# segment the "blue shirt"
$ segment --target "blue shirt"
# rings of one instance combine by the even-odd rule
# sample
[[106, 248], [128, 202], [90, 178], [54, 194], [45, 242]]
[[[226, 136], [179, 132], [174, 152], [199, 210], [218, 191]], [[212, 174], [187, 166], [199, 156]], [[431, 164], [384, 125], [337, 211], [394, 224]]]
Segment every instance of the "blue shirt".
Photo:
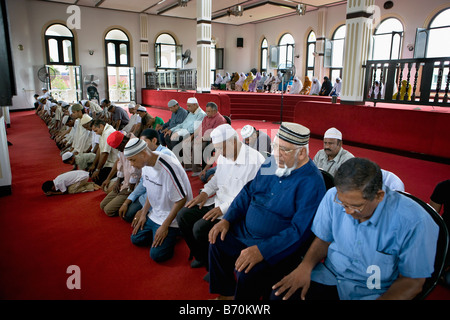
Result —
[[274, 174], [277, 167], [274, 157], [269, 157], [261, 167], [253, 180], [247, 183], [233, 201], [224, 217], [231, 225], [230, 231], [243, 243], [248, 246], [256, 245], [264, 258], [270, 264], [275, 264], [298, 250], [303, 242], [309, 239], [311, 235], [310, 228], [317, 208], [325, 193], [325, 186], [323, 178], [318, 169], [311, 160], [301, 167], [293, 171], [289, 176], [280, 178]]
[[164, 129], [169, 128], [167, 129], [171, 129], [177, 125], [182, 123], [184, 121], [188, 114], [188, 112], [187, 110], [182, 108], [183, 107], [179, 107], [177, 111], [174, 113], [172, 113], [172, 115], [168, 122], [167, 122], [161, 127]]
[[[341, 299], [349, 300], [358, 299], [368, 300], [377, 298], [387, 290], [400, 274], [405, 277], [414, 278], [426, 278], [431, 276], [434, 268], [434, 261], [438, 236], [438, 227], [429, 215], [419, 204], [383, 185], [385, 193], [384, 199], [379, 203], [370, 219], [361, 223], [345, 212], [344, 208], [333, 201], [337, 192], [335, 188], [330, 189], [325, 196], [320, 205], [313, 223], [312, 230], [317, 237], [327, 242], [331, 242], [324, 264], [320, 263], [313, 271], [311, 277], [313, 281], [328, 285], [337, 285], [338, 292]], [[379, 284], [376, 288], [377, 280]]]
[[174, 133], [182, 130], [184, 131], [179, 132], [179, 136], [183, 136], [188, 133], [192, 135], [199, 125], [200, 126], [206, 114], [199, 106], [194, 113], [190, 112], [189, 112], [187, 116], [182, 123], [178, 124], [170, 130]]

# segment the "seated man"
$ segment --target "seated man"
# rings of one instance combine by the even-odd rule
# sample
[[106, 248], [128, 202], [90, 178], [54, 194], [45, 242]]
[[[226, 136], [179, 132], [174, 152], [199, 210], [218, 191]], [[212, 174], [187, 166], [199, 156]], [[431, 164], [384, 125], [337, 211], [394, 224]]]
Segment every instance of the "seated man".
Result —
[[432, 275], [439, 229], [429, 214], [416, 202], [382, 185], [382, 174], [378, 165], [366, 159], [354, 158], [344, 163], [338, 170], [334, 179], [336, 187], [329, 190], [321, 202], [312, 226], [312, 230], [316, 236], [304, 259], [297, 268], [273, 286], [275, 297], [287, 291], [284, 299], [288, 298], [295, 292], [303, 299], [337, 299], [348, 300], [393, 299], [413, 299], [421, 290], [426, 278]]
[[[203, 152], [207, 146], [211, 143], [211, 139], [210, 135], [213, 130], [217, 127], [221, 125], [227, 123], [225, 119], [218, 110], [218, 106], [213, 102], [208, 102], [205, 109], [206, 115], [203, 120], [200, 126], [194, 131], [191, 143], [191, 152], [190, 156], [185, 157], [185, 159], [190, 159], [192, 163], [184, 163], [184, 168], [192, 168], [193, 173], [192, 176], [197, 176], [201, 174], [203, 161]], [[189, 150], [183, 149], [188, 153]]]
[[264, 157], [257, 151], [240, 142], [236, 131], [228, 124], [224, 124], [219, 126], [211, 132], [211, 138], [217, 154], [219, 154], [217, 161], [216, 172], [212, 179], [205, 185], [201, 193], [187, 204], [177, 215], [177, 219], [181, 232], [195, 259], [191, 265], [193, 267], [207, 266], [208, 262], [208, 234], [213, 225], [217, 223], [227, 211], [233, 200], [245, 184], [254, 178], [261, 165], [264, 161]]
[[43, 183], [42, 188], [43, 192], [48, 196], [54, 195], [71, 194], [93, 191], [100, 189], [100, 187], [92, 182], [88, 182], [89, 178], [89, 173], [85, 171], [81, 170], [74, 170], [58, 175], [54, 180], [50, 180]]
[[162, 125], [160, 139], [161, 143], [165, 146], [167, 145], [165, 141], [165, 136], [169, 134], [168, 131], [169, 131], [174, 127], [180, 124], [184, 121], [188, 114], [188, 111], [180, 106], [176, 100], [173, 99], [168, 102], [168, 107], [172, 114], [170, 120], [165, 123]]
[[210, 292], [220, 294], [219, 299], [229, 298], [242, 299], [257, 299], [269, 296], [271, 286], [289, 270], [293, 270], [298, 263], [301, 256], [306, 250], [312, 235], [310, 229], [316, 210], [325, 192], [325, 185], [321, 174], [308, 155], [309, 129], [297, 123], [283, 122], [274, 140], [273, 152], [274, 156], [267, 159], [253, 180], [246, 184], [233, 201], [226, 214], [209, 232], [210, 248]]
[[152, 152], [147, 146], [146, 142], [137, 138], [129, 140], [125, 148], [124, 153], [134, 167], [142, 170], [143, 183], [146, 189], [147, 195], [146, 203], [142, 209], [136, 213], [132, 223], [133, 229], [131, 239], [132, 243], [139, 246], [151, 245], [150, 256], [154, 261], [159, 262], [165, 261], [169, 259], [173, 256], [177, 237], [179, 234], [179, 229], [175, 219], [178, 212], [186, 203], [192, 199], [192, 192], [190, 183], [186, 173], [180, 163], [172, 157], [162, 153]]
[[246, 144], [260, 152], [264, 157], [268, 157], [272, 151], [271, 148], [271, 144], [272, 142], [270, 137], [266, 133], [261, 130], [257, 130], [256, 128], [250, 125], [245, 125], [241, 131], [241, 135], [244, 140], [245, 144]]
[[135, 186], [139, 181], [141, 174], [141, 170], [131, 166], [130, 162], [125, 157], [123, 151], [130, 138], [135, 138], [132, 134], [125, 136], [121, 131], [115, 131], [108, 136], [107, 141], [108, 145], [117, 150], [118, 150], [118, 158], [115, 164], [115, 170], [113, 169], [109, 174], [106, 180], [104, 181], [102, 186], [104, 185], [108, 186], [112, 178], [117, 174], [117, 179], [112, 189], [100, 203], [100, 208], [104, 211], [107, 216], [113, 217], [118, 215], [119, 210], [124, 202], [133, 190]]
[[[181, 152], [181, 146], [174, 150], [174, 148], [184, 139], [190, 137], [194, 132], [201, 124], [206, 114], [199, 106], [198, 101], [195, 97], [192, 97], [187, 100], [187, 109], [189, 112], [187, 116], [184, 121], [180, 124], [174, 127], [166, 132], [165, 137], [166, 145], [176, 154], [178, 158], [182, 161]], [[189, 144], [190, 146], [190, 139]]]
[[354, 157], [353, 155], [342, 147], [342, 133], [335, 128], [330, 128], [325, 132], [323, 141], [324, 143], [324, 149], [318, 151], [313, 160], [317, 167], [329, 173], [333, 176], [338, 169], [340, 165], [349, 159]]

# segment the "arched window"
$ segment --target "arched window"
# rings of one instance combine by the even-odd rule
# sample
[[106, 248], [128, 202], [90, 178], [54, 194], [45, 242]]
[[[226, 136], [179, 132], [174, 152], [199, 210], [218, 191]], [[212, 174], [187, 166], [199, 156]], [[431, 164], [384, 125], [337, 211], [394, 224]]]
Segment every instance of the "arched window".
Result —
[[264, 38], [261, 43], [260, 52], [261, 50], [260, 58], [261, 60], [260, 64], [260, 68], [261, 72], [267, 71], [267, 67], [268, 49], [268, 43], [266, 38]]
[[450, 8], [447, 8], [436, 15], [432, 20], [430, 24], [428, 32], [429, 32], [428, 39], [426, 55], [427, 58], [444, 57], [450, 56], [450, 43], [448, 40], [450, 36]]
[[105, 37], [106, 56], [107, 66], [130, 66], [129, 55], [130, 57], [130, 48], [128, 36], [122, 31], [118, 29], [113, 29], [107, 33]]
[[157, 38], [155, 42], [155, 65], [157, 69], [176, 69], [182, 67], [182, 46], [176, 44], [174, 37], [167, 33], [161, 33]]
[[314, 54], [316, 46], [316, 36], [314, 31], [311, 31], [308, 36], [307, 41], [307, 45], [306, 66], [306, 77], [307, 75], [311, 81], [314, 75], [315, 58]]
[[76, 65], [75, 44], [74, 35], [70, 29], [64, 25], [59, 23], [51, 24], [44, 32], [46, 63], [47, 74], [54, 75], [48, 79], [44, 84], [50, 91], [54, 99], [69, 102], [79, 101], [82, 97], [81, 67]]
[[128, 36], [124, 31], [115, 28], [107, 32], [104, 39], [105, 45], [105, 49], [107, 72], [108, 99], [113, 102], [128, 102], [136, 100], [135, 93], [135, 68], [131, 66], [130, 41]]
[[403, 37], [403, 25], [398, 19], [394, 18], [388, 18], [380, 23], [376, 29], [373, 36], [372, 57], [373, 60], [388, 60], [399, 59], [401, 54], [401, 50]]
[[52, 65], [75, 65], [75, 53], [74, 38], [73, 34], [71, 30], [65, 26], [61, 24], [53, 24], [48, 27], [45, 32], [46, 58], [47, 64]]
[[342, 25], [336, 29], [333, 35], [332, 42], [331, 68], [330, 69], [330, 79], [334, 84], [336, 77], [342, 77], [342, 69], [343, 65], [344, 49], [346, 30], [346, 25]]
[[293, 65], [294, 61], [294, 51], [295, 43], [294, 39], [292, 35], [288, 33], [285, 33], [280, 39], [278, 44], [279, 48], [279, 69], [291, 67]]

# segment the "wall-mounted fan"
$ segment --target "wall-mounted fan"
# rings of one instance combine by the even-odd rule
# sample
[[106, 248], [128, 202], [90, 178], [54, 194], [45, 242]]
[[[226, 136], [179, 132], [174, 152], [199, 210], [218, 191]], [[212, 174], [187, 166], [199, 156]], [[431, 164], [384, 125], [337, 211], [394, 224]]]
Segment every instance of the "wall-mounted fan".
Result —
[[56, 75], [56, 71], [52, 68], [47, 66], [43, 66], [38, 70], [37, 75], [39, 80], [44, 83], [49, 83], [54, 79]]
[[191, 53], [190, 49], [187, 49], [183, 55], [182, 53], [183, 65], [190, 64], [188, 63], [192, 62]]
[[84, 77], [83, 82], [85, 86], [93, 86], [98, 87], [99, 83], [99, 78], [96, 76], [92, 74], [89, 74]]

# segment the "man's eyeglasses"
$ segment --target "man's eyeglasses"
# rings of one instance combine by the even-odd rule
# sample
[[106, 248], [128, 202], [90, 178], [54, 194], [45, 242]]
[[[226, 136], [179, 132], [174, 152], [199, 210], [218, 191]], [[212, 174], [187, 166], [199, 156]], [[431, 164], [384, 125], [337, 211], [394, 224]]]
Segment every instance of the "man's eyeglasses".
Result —
[[359, 214], [363, 211], [366, 206], [368, 202], [367, 200], [366, 203], [362, 205], [357, 207], [353, 206], [350, 206], [343, 203], [337, 198], [337, 192], [336, 194], [333, 201], [341, 206], [345, 209], [349, 209], [358, 214]]
[[279, 150], [279, 152], [286, 155], [289, 154], [294, 151], [303, 147], [300, 147], [292, 149], [287, 148], [283, 147], [281, 147], [276, 143], [272, 143], [271, 146], [272, 150], [276, 150], [275, 149]]

